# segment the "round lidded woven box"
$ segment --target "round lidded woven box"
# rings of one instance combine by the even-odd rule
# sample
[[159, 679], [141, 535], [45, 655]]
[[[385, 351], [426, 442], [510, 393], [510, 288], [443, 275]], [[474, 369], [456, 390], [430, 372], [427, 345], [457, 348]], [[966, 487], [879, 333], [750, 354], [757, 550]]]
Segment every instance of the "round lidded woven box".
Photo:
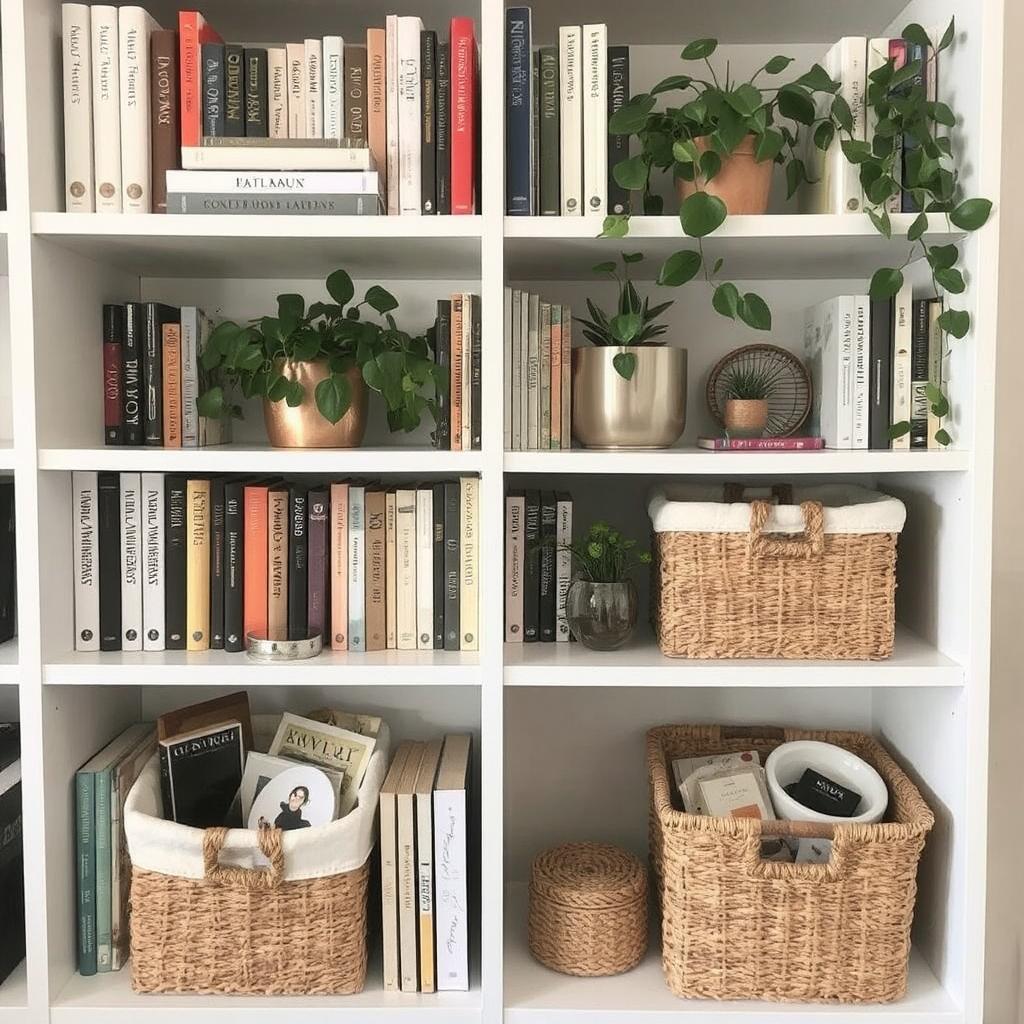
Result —
[[562, 973], [580, 976], [602, 976], [618, 974], [635, 967], [645, 955], [648, 941], [648, 888], [646, 867], [635, 857], [612, 845], [593, 843], [571, 843], [543, 852], [532, 863], [529, 902], [529, 944], [532, 955], [545, 966]]

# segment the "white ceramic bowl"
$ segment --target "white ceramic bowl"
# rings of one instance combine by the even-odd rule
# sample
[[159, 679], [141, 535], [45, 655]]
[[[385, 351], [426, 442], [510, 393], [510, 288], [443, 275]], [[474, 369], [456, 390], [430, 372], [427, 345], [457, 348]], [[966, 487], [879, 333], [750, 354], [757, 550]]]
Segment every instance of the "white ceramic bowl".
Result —
[[[874, 768], [856, 755], [840, 747], [819, 741], [801, 740], [782, 744], [773, 750], [765, 764], [768, 787], [776, 813], [781, 819], [835, 823], [844, 822], [872, 824], [882, 820], [887, 807], [888, 795], [886, 784]], [[849, 787], [861, 794], [860, 812], [852, 817], [844, 818], [823, 814], [806, 807], [788, 794], [783, 787], [798, 781], [808, 767], [836, 782]]]

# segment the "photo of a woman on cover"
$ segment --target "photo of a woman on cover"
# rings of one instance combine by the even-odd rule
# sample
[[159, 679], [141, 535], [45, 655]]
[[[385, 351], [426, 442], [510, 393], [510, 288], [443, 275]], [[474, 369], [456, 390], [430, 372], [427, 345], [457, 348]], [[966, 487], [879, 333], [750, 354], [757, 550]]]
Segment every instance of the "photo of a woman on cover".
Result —
[[286, 802], [280, 802], [281, 810], [274, 822], [274, 826], [284, 831], [293, 830], [310, 827], [311, 823], [302, 817], [302, 810], [309, 801], [309, 789], [302, 784], [292, 789]]

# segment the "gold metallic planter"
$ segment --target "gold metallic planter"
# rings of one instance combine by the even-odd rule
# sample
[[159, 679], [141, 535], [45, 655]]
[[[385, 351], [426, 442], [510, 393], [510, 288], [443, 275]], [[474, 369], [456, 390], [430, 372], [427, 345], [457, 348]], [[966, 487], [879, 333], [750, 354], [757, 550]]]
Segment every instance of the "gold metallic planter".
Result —
[[[611, 449], [650, 449], [670, 447], [679, 439], [685, 426], [687, 375], [687, 353], [685, 349], [665, 347], [630, 346], [574, 348], [572, 354], [573, 393], [572, 398], [572, 427], [574, 436], [584, 447]], [[620, 353], [631, 353], [636, 356], [636, 369], [631, 380], [625, 381], [613, 367], [613, 358]]]
[[724, 414], [724, 424], [729, 435], [738, 438], [759, 438], [763, 436], [768, 422], [768, 401], [763, 399], [726, 399]]
[[269, 440], [272, 446], [283, 448], [352, 448], [360, 446], [365, 435], [367, 416], [367, 389], [359, 367], [354, 367], [346, 373], [352, 389], [352, 402], [347, 412], [336, 424], [332, 424], [322, 416], [317, 408], [314, 395], [316, 386], [330, 375], [326, 359], [308, 363], [282, 362], [276, 367], [287, 379], [298, 380], [305, 388], [305, 399], [300, 405], [291, 409], [285, 401], [274, 402], [264, 399], [264, 419]]

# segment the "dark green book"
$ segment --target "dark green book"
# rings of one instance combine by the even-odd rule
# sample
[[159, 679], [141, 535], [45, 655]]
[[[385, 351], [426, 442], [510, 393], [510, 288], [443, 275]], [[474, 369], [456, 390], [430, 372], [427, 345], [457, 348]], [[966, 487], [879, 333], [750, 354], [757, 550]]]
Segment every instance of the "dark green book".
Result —
[[82, 976], [91, 976], [97, 973], [96, 924], [96, 863], [94, 795], [95, 791], [95, 776], [93, 772], [79, 771], [76, 775], [76, 850], [78, 906], [78, 970]]
[[539, 150], [540, 182], [539, 186], [540, 214], [556, 216], [560, 214], [560, 139], [559, 116], [559, 70], [558, 51], [556, 47], [542, 47], [539, 52], [539, 119], [540, 129]]
[[236, 44], [226, 44], [225, 49], [224, 91], [225, 123], [224, 134], [229, 137], [242, 137], [246, 136], [245, 121], [244, 48]]

